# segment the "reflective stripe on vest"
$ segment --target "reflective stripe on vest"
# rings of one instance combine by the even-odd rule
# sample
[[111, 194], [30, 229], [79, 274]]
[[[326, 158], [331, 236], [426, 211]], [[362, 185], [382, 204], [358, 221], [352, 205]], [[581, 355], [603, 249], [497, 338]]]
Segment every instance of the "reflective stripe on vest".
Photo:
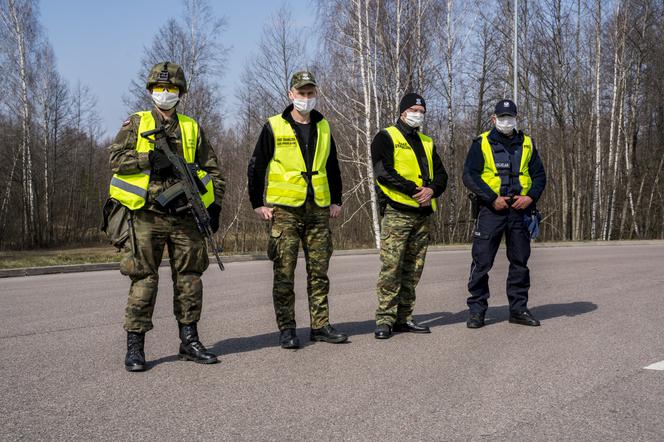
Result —
[[[136, 210], [144, 206], [146, 200], [150, 177], [150, 170], [145, 170], [135, 174], [114, 174], [110, 184], [109, 195], [130, 209]], [[177, 113], [180, 128], [183, 153], [186, 163], [194, 163], [198, 137], [198, 124], [191, 118]], [[140, 116], [140, 120], [136, 143], [136, 152], [145, 153], [154, 149], [154, 145], [139, 135], [155, 128], [156, 123], [150, 111], [143, 111], [136, 114]], [[214, 192], [211, 177], [204, 171], [199, 169], [196, 173], [206, 187], [206, 192], [200, 195], [206, 207], [214, 202]]]
[[[416, 154], [399, 129], [394, 126], [391, 126], [385, 129], [392, 140], [394, 147], [394, 168], [397, 173], [405, 179], [413, 182], [420, 188], [424, 183], [420, 166]], [[419, 203], [412, 197], [382, 184], [376, 180], [377, 184], [386, 196], [395, 202], [413, 207], [420, 207]], [[425, 151], [429, 170], [428, 175], [431, 179], [433, 176], [433, 163], [432, 159], [433, 151], [433, 142], [431, 138], [419, 132], [417, 132]], [[431, 198], [431, 204], [432, 210], [436, 212], [437, 206], [436, 200]]]
[[[511, 193], [515, 194], [526, 195], [530, 189], [532, 184], [532, 180], [529, 174], [529, 163], [532, 156], [532, 142], [530, 137], [524, 135], [524, 139], [522, 145], [517, 148], [512, 156], [502, 147], [491, 145], [488, 140], [489, 131], [481, 134], [481, 147], [484, 159], [484, 168], [480, 178], [499, 196], [507, 196]], [[518, 180], [514, 179], [518, 176]]]
[[[268, 118], [274, 136], [275, 146], [274, 155], [268, 166], [268, 178], [266, 194], [266, 201], [271, 204], [298, 207], [305, 203], [307, 195], [307, 171], [306, 166], [299, 143], [290, 123], [279, 114]], [[331, 138], [328, 120], [323, 119], [316, 124], [317, 140], [311, 174], [311, 181], [316, 204], [321, 207], [326, 207], [330, 205], [331, 199], [326, 170], [326, 164], [329, 156]]]

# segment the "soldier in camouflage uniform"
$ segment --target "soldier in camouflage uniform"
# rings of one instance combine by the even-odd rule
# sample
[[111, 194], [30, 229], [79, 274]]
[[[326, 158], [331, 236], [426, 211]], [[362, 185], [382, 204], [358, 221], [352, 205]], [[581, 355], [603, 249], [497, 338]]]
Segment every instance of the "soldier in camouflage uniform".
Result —
[[[334, 140], [331, 135], [328, 122], [314, 109], [316, 101], [316, 82], [311, 72], [301, 71], [293, 75], [288, 94], [293, 103], [280, 114], [272, 116], [263, 127], [248, 167], [248, 186], [251, 203], [260, 219], [272, 222], [268, 247], [268, 255], [274, 267], [273, 299], [277, 322], [280, 332], [280, 345], [284, 348], [298, 348], [300, 344], [296, 334], [294, 278], [300, 241], [303, 245], [307, 274], [307, 287], [311, 324], [310, 340], [337, 343], [347, 341], [347, 336], [330, 326], [328, 301], [329, 281], [327, 274], [332, 247], [329, 219], [338, 217], [341, 211], [342, 185]], [[264, 198], [271, 207], [265, 206]]]
[[176, 112], [175, 106], [188, 87], [182, 69], [174, 63], [163, 62], [154, 66], [149, 74], [146, 87], [150, 92], [155, 105], [152, 110], [134, 114], [125, 121], [109, 149], [111, 169], [114, 173], [110, 188], [110, 196], [131, 210], [130, 217], [133, 222], [133, 237], [124, 243], [120, 271], [131, 278], [131, 284], [125, 315], [124, 328], [128, 333], [125, 366], [128, 371], [141, 371], [145, 369], [144, 334], [153, 328], [152, 316], [157, 294], [160, 266], [165, 246], [168, 251], [174, 290], [173, 305], [174, 314], [178, 322], [181, 340], [179, 358], [200, 363], [217, 363], [216, 356], [208, 352], [198, 338], [197, 323], [201, 316], [202, 300], [202, 287], [201, 276], [208, 266], [208, 256], [205, 239], [197, 228], [193, 216], [186, 210], [176, 213], [186, 202], [180, 198], [165, 207], [156, 201], [158, 196], [178, 182], [171, 163], [162, 151], [154, 149], [154, 145], [139, 135], [158, 126], [164, 126], [172, 151], [198, 166], [198, 174], [207, 190], [200, 195], [212, 218], [213, 230], [217, 231], [224, 185], [216, 155], [196, 121]]
[[416, 323], [412, 316], [416, 298], [415, 289], [418, 283], [424, 266], [429, 234], [429, 217], [436, 209], [436, 198], [442, 194], [447, 184], [447, 175], [431, 138], [419, 132], [426, 110], [425, 100], [419, 95], [409, 92], [400, 101], [400, 116], [395, 125], [382, 130], [375, 136], [371, 147], [374, 173], [382, 218], [381, 227], [381, 247], [380, 252], [381, 268], [377, 284], [378, 304], [375, 335], [376, 339], [389, 339], [396, 332], [430, 333], [429, 327]]

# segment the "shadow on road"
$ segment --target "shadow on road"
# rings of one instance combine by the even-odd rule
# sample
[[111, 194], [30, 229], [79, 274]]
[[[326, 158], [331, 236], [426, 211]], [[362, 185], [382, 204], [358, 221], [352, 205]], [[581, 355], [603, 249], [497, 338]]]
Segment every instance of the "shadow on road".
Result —
[[[584, 301], [567, 303], [542, 305], [530, 308], [531, 313], [538, 319], [543, 321], [557, 317], [566, 316], [570, 317], [588, 313], [597, 309], [598, 307], [595, 303]], [[465, 323], [468, 317], [468, 310], [463, 310], [456, 313], [447, 312], [435, 313], [420, 315], [415, 315], [415, 319], [421, 323], [432, 327]], [[500, 306], [498, 307], [489, 307], [486, 313], [486, 324], [489, 325], [507, 321], [509, 318], [509, 313], [508, 306]]]
[[[239, 353], [259, 350], [263, 348], [278, 346], [278, 332], [246, 337], [232, 338], [220, 341], [209, 348], [214, 354], [221, 355]], [[580, 301], [576, 302], [535, 306], [530, 309], [534, 316], [543, 321], [557, 317], [581, 315], [595, 310], [599, 307], [591, 302]], [[448, 312], [439, 312], [414, 315], [417, 321], [430, 327], [435, 327], [465, 323], [468, 311], [464, 310], [456, 313]], [[375, 326], [374, 319], [363, 321], [339, 323], [333, 324], [337, 329], [347, 334], [351, 337], [373, 333]], [[487, 326], [508, 320], [509, 315], [508, 306], [489, 307], [486, 315]], [[313, 345], [309, 340], [309, 327], [299, 327], [297, 331], [303, 347]], [[174, 360], [174, 356], [155, 361], [155, 365], [160, 362], [168, 362]]]
[[161, 358], [154, 360], [147, 360], [146, 363], [146, 370], [149, 370], [163, 363], [174, 362], [178, 361], [177, 355], [172, 355], [168, 356], [162, 357]]

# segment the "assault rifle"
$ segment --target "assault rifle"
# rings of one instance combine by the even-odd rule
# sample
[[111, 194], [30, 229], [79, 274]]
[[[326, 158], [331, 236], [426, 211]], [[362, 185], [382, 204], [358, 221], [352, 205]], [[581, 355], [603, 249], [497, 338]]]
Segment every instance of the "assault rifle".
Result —
[[158, 197], [157, 201], [165, 207], [171, 202], [183, 195], [187, 203], [175, 210], [179, 213], [188, 209], [194, 218], [198, 229], [205, 237], [209, 243], [219, 266], [220, 270], [225, 270], [223, 263], [219, 255], [220, 251], [213, 236], [211, 225], [211, 218], [199, 194], [205, 192], [206, 188], [196, 173], [197, 165], [186, 163], [184, 159], [172, 151], [169, 146], [167, 136], [164, 128], [161, 126], [155, 129], [139, 134], [151, 143], [155, 144], [155, 148], [163, 152], [172, 164], [176, 177], [181, 181], [172, 186]]

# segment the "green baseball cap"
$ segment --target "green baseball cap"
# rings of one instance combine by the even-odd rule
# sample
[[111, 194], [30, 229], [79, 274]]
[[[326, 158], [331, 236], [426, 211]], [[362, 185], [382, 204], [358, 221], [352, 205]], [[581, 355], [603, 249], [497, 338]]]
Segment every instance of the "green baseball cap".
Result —
[[291, 79], [290, 87], [298, 89], [307, 85], [317, 86], [315, 78], [311, 72], [307, 71], [299, 71], [294, 73]]

